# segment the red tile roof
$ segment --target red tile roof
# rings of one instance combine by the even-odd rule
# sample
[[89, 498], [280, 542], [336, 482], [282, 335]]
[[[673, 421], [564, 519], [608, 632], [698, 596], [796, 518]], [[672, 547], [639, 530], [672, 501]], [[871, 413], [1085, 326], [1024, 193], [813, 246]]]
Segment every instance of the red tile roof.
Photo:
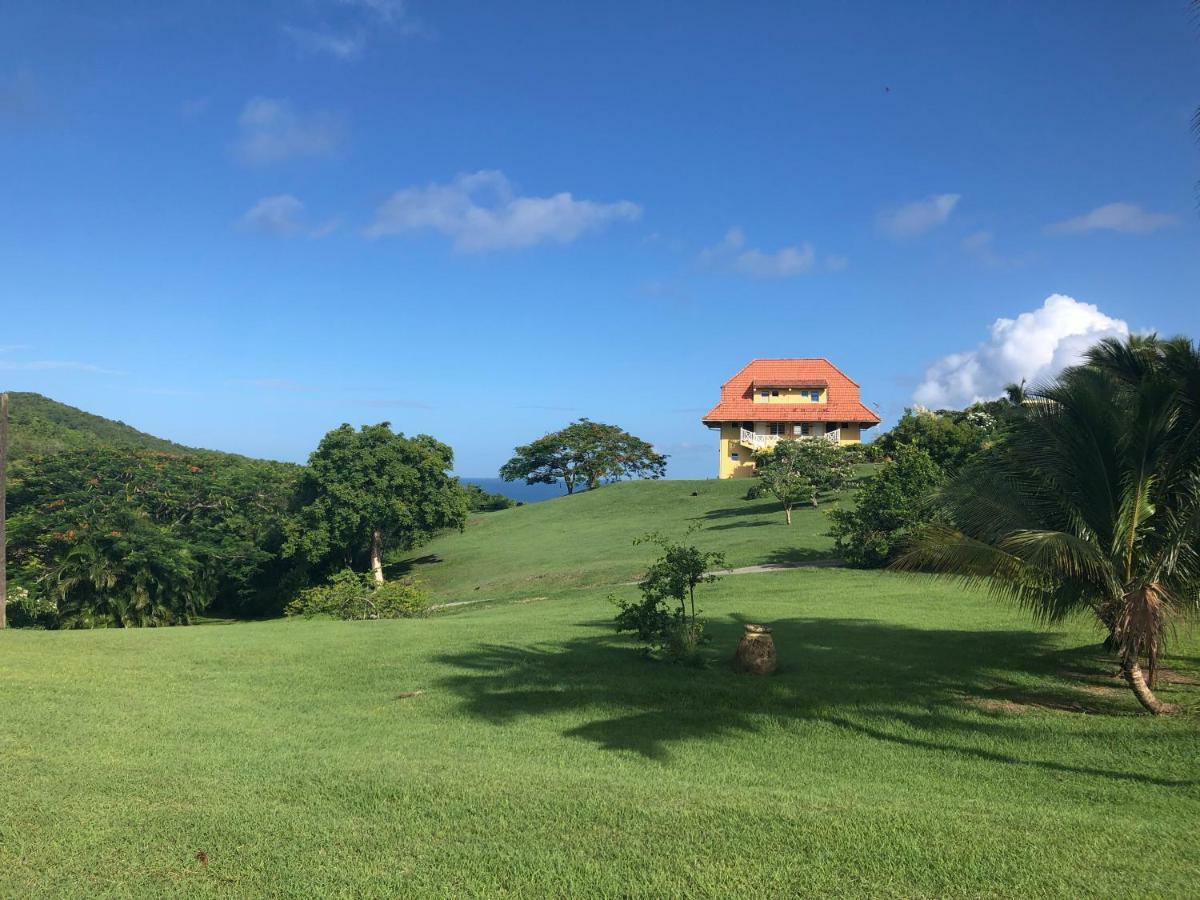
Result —
[[[818, 421], [841, 421], [854, 422], [868, 427], [879, 422], [881, 417], [861, 403], [857, 384], [824, 358], [804, 359], [755, 359], [722, 385], [720, 402], [703, 417], [705, 424], [734, 421], [778, 421], [795, 422]], [[827, 402], [798, 404], [756, 403], [753, 398], [754, 385], [817, 386], [822, 383], [827, 384]]]

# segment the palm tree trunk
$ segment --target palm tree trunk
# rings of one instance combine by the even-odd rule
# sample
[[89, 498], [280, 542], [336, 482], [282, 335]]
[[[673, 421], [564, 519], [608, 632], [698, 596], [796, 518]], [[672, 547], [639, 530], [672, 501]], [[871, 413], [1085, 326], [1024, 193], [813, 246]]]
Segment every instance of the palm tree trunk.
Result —
[[1159, 701], [1147, 683], [1139, 663], [1136, 659], [1125, 658], [1123, 665], [1123, 674], [1139, 702], [1146, 710], [1155, 715], [1163, 715], [1172, 713], [1176, 711], [1177, 707]]

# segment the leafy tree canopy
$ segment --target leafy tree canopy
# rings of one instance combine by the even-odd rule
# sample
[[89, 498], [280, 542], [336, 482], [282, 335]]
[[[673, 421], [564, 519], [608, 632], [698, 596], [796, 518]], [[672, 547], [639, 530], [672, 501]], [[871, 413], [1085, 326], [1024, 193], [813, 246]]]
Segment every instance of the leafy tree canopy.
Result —
[[[923, 449], [935, 463], [946, 472], [956, 472], [974, 455], [996, 438], [999, 421], [995, 414], [980, 406], [961, 411], [943, 410], [907, 409], [896, 425], [873, 443], [884, 456], [895, 454], [901, 445]], [[997, 409], [1007, 401], [998, 401], [994, 405]]]
[[838, 445], [828, 440], [809, 439], [805, 440], [781, 440], [772, 448], [757, 452], [754, 457], [756, 480], [750, 491], [751, 498], [765, 494], [773, 495], [782, 504], [788, 524], [792, 522], [792, 511], [796, 505], [807, 504], [818, 507], [820, 497], [841, 489], [847, 482], [853, 470], [852, 458]]
[[385, 550], [415, 548], [441, 530], [464, 527], [469, 507], [466, 493], [448, 471], [453, 466], [452, 448], [426, 435], [409, 437], [393, 432], [389, 422], [355, 429], [347, 423], [327, 433], [311, 456], [300, 485], [300, 508], [289, 534], [287, 550], [303, 556], [320, 568], [354, 568], [361, 571], [369, 566], [378, 582], [383, 580], [382, 561]]
[[34, 596], [42, 610], [51, 603], [58, 613], [45, 617], [45, 625], [143, 625], [185, 623], [218, 600], [227, 608], [253, 612], [277, 611], [283, 603], [278, 593], [287, 580], [279, 559], [284, 519], [299, 467], [216, 454], [181, 454], [92, 447], [30, 458], [14, 467], [10, 489], [10, 577]]
[[500, 477], [507, 481], [525, 480], [527, 484], [563, 482], [569, 494], [581, 486], [594, 489], [605, 483], [627, 478], [662, 478], [665, 474], [667, 456], [656, 453], [652, 445], [616, 426], [593, 422], [584, 418], [559, 431], [546, 435], [532, 443], [514, 448], [514, 456], [500, 469]]

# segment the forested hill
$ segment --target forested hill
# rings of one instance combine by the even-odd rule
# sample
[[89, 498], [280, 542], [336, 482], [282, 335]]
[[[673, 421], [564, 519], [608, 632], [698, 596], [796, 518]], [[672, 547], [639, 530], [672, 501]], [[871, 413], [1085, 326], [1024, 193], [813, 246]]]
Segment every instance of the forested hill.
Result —
[[121, 422], [101, 417], [55, 401], [36, 393], [12, 392], [10, 396], [10, 459], [18, 460], [35, 455], [59, 452], [65, 450], [95, 448], [112, 448], [174, 452], [192, 452], [191, 448], [139, 431]]

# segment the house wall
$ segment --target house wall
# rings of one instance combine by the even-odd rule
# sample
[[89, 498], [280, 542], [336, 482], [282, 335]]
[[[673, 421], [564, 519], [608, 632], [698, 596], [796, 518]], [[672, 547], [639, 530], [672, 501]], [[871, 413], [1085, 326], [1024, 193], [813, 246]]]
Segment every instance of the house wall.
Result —
[[[719, 435], [719, 460], [718, 477], [722, 479], [748, 477], [754, 474], [754, 465], [751, 459], [753, 450], [740, 444], [740, 433], [743, 422], [721, 424]], [[848, 423], [847, 427], [841, 429], [840, 445], [859, 443], [861, 439], [861, 431], [859, 423]], [[770, 433], [770, 422], [754, 422], [753, 432], [766, 435]], [[821, 437], [825, 432], [825, 422], [812, 422], [811, 433], [813, 437]], [[738, 453], [738, 459], [731, 458], [733, 453]], [[790, 428], [787, 437], [793, 437]]]
[[757, 403], [776, 403], [796, 405], [816, 402], [821, 403], [827, 402], [827, 388], [820, 389], [820, 398], [817, 402], [810, 399], [811, 392], [814, 388], [805, 389], [795, 388], [782, 388], [778, 389], [766, 389], [769, 391], [778, 390], [780, 396], [769, 396], [765, 398], [761, 396], [762, 389], [753, 390], [753, 400]]

